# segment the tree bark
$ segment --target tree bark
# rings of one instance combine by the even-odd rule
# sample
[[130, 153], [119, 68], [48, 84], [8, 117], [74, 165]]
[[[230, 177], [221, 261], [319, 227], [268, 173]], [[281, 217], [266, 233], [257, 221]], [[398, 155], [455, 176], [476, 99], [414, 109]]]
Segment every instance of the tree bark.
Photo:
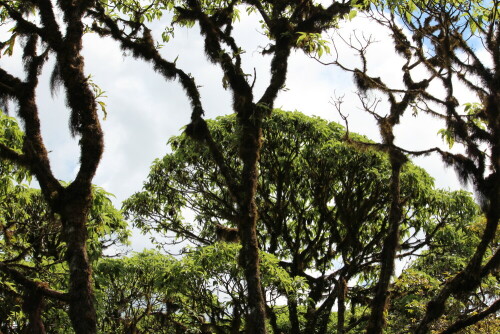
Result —
[[61, 215], [64, 239], [67, 245], [66, 256], [70, 271], [69, 276], [69, 315], [74, 329], [77, 334], [92, 334], [97, 332], [97, 326], [92, 279], [92, 272], [87, 253], [87, 227], [88, 213], [91, 205], [92, 191], [92, 181], [98, 166], [104, 150], [103, 134], [97, 112], [97, 104], [94, 95], [89, 86], [88, 80], [84, 70], [84, 59], [81, 53], [83, 36], [85, 27], [82, 21], [83, 11], [76, 6], [71, 6], [63, 8], [68, 25], [67, 32], [63, 44], [56, 54], [71, 113], [70, 124], [72, 133], [80, 136], [80, 167], [74, 181], [67, 187], [61, 190], [58, 197], [54, 201], [55, 211]]
[[391, 190], [391, 205], [389, 217], [389, 225], [388, 234], [384, 241], [382, 252], [380, 277], [376, 287], [376, 292], [371, 307], [371, 312], [366, 331], [367, 334], [381, 334], [385, 325], [385, 318], [384, 313], [387, 308], [389, 293], [388, 291], [391, 278], [394, 272], [396, 251], [399, 244], [399, 226], [402, 218], [402, 214], [400, 192], [400, 174], [404, 159], [401, 153], [391, 149], [390, 156], [392, 170], [390, 190]]
[[342, 277], [340, 277], [339, 280], [338, 302], [337, 323], [337, 334], [343, 334], [344, 332], [345, 316], [346, 309], [345, 305], [345, 301], [347, 294], [347, 289], [348, 289], [346, 280]]
[[68, 188], [64, 190], [67, 198], [61, 211], [61, 217], [63, 225], [63, 231], [64, 239], [67, 245], [66, 258], [69, 268], [69, 316], [76, 334], [90, 334], [97, 333], [97, 323], [92, 282], [92, 272], [87, 253], [86, 240], [87, 242], [87, 230], [86, 225], [88, 212], [90, 205], [90, 191], [78, 190], [76, 194], [71, 194], [72, 188]]
[[255, 197], [257, 189], [258, 179], [258, 164], [262, 142], [262, 115], [258, 115], [254, 108], [248, 111], [247, 107], [245, 111], [238, 114], [241, 128], [240, 149], [240, 153], [243, 164], [243, 168], [241, 176], [241, 190], [239, 232], [242, 247], [240, 253], [240, 264], [243, 269], [247, 284], [249, 314], [246, 323], [246, 333], [262, 334], [266, 333], [266, 323], [265, 300], [263, 295], [260, 275], [259, 250], [256, 229], [258, 217], [258, 212]]
[[24, 300], [22, 308], [24, 313], [26, 313], [28, 317], [28, 324], [23, 333], [30, 334], [44, 334], [46, 333], [44, 325], [41, 317], [43, 309], [44, 303], [44, 298], [42, 294], [33, 289], [28, 289], [24, 296]]
[[288, 302], [288, 306], [289, 318], [291, 329], [290, 334], [300, 334], [300, 325], [298, 315], [297, 303], [295, 299], [293, 299], [287, 298]]
[[329, 317], [338, 295], [339, 284], [335, 284], [335, 285], [332, 291], [330, 291], [328, 296], [321, 305], [307, 316], [307, 322], [305, 328], [303, 332], [308, 334], [316, 333], [321, 334], [326, 332], [329, 320]]

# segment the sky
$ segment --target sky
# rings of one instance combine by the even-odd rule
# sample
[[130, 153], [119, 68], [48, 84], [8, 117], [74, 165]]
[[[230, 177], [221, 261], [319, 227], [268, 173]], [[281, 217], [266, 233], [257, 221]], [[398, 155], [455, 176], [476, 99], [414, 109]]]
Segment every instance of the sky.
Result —
[[[85, 70], [106, 93], [101, 100], [106, 103], [107, 117], [101, 121], [105, 135], [105, 152], [93, 182], [115, 195], [114, 204], [119, 207], [122, 200], [140, 190], [154, 159], [162, 157], [168, 152], [167, 141], [169, 137], [180, 134], [183, 126], [189, 123], [191, 111], [189, 103], [179, 83], [174, 81], [168, 82], [153, 70], [150, 64], [135, 60], [121, 50], [114, 41], [89, 34], [84, 41]], [[286, 110], [297, 110], [309, 115], [314, 115], [344, 124], [339, 114], [330, 102], [336, 96], [343, 96], [342, 112], [348, 117], [350, 131], [366, 135], [373, 140], [379, 140], [378, 128], [372, 116], [361, 110], [351, 75], [333, 66], [322, 65], [297, 50], [290, 58], [286, 90], [281, 92], [274, 106]], [[162, 54], [171, 61], [178, 57], [177, 66], [194, 76], [200, 90], [207, 119], [232, 113], [230, 92], [222, 89], [222, 71], [206, 60], [198, 28], [177, 29], [175, 38], [161, 49]], [[49, 62], [44, 69], [37, 97], [42, 125], [42, 132], [56, 178], [69, 181], [77, 174], [79, 157], [78, 140], [70, 137], [68, 125], [68, 113], [62, 91], [52, 96], [47, 84], [54, 64]], [[359, 16], [351, 22], [342, 22], [339, 33], [346, 38], [355, 30], [359, 37], [371, 35], [378, 41], [369, 48], [369, 72], [394, 85], [398, 85], [402, 60], [396, 54], [385, 29]], [[268, 43], [260, 30], [257, 16], [245, 16], [243, 10], [240, 22], [235, 24], [236, 40], [245, 51], [243, 55], [243, 68], [246, 73], [257, 73], [254, 96], [258, 99], [264, 90], [269, 79], [270, 56], [262, 56], [260, 52]], [[446, 147], [436, 133], [443, 125], [424, 115], [405, 117], [401, 125], [396, 128], [397, 142], [400, 146], [414, 150], [437, 146]], [[414, 159], [418, 165], [425, 168], [434, 178], [437, 187], [454, 190], [461, 188], [453, 171], [444, 168], [438, 157]], [[356, 66], [358, 58], [348, 47], [338, 43], [339, 59], [348, 66]], [[20, 75], [21, 63], [14, 57], [1, 56], [0, 67]], [[135, 231], [132, 238], [132, 249], [138, 251], [151, 246], [148, 238]], [[462, 102], [471, 102], [472, 97], [464, 90]], [[381, 103], [378, 110], [383, 114], [385, 104]], [[328, 62], [334, 58], [326, 56], [321, 60]]]

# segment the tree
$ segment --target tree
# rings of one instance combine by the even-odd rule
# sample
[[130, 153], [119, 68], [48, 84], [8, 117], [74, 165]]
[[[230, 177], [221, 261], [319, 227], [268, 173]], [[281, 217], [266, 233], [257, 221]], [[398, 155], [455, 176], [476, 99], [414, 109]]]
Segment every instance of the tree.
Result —
[[[288, 58], [292, 49], [303, 48], [323, 50], [322, 43], [317, 38], [321, 32], [336, 25], [337, 21], [351, 10], [351, 1], [333, 2], [326, 7], [312, 1], [289, 2], [259, 1], [152, 1], [145, 3], [134, 1], [97, 1], [83, 0], [71, 2], [43, 0], [39, 1], [2, 1], [2, 20], [12, 22], [14, 30], [2, 48], [11, 55], [17, 36], [27, 40], [24, 50], [27, 78], [23, 80], [2, 71], [2, 95], [18, 104], [20, 117], [25, 123], [26, 143], [21, 154], [2, 146], [2, 157], [29, 168], [38, 180], [43, 192], [53, 211], [61, 215], [66, 237], [69, 263], [73, 264], [70, 286], [72, 321], [78, 332], [94, 332], [96, 327], [89, 267], [85, 246], [85, 216], [90, 204], [91, 182], [103, 150], [102, 133], [96, 111], [96, 100], [84, 71], [84, 61], [81, 55], [82, 37], [85, 31], [84, 16], [89, 15], [96, 21], [91, 28], [100, 34], [113, 37], [124, 49], [149, 62], [168, 80], [178, 78], [192, 103], [192, 121], [185, 131], [211, 147], [229, 186], [235, 203], [240, 209], [239, 233], [242, 241], [241, 264], [245, 268], [249, 291], [248, 296], [252, 311], [247, 323], [249, 331], [263, 333], [265, 318], [259, 270], [258, 249], [255, 230], [257, 218], [255, 199], [258, 172], [257, 163], [262, 139], [261, 122], [272, 110], [276, 96], [285, 83]], [[161, 18], [165, 11], [173, 11], [175, 24], [188, 25], [199, 23], [209, 61], [219, 65], [224, 73], [224, 84], [232, 91], [234, 99], [233, 109], [238, 116], [241, 129], [239, 157], [244, 167], [236, 178], [225, 167], [225, 157], [211, 139], [202, 116], [204, 112], [198, 89], [193, 78], [160, 55], [146, 22]], [[66, 91], [68, 106], [71, 112], [71, 132], [80, 137], [81, 155], [81, 168], [75, 180], [65, 187], [59, 183], [51, 171], [48, 157], [40, 135], [35, 93], [40, 71], [49, 53], [55, 55], [56, 63], [52, 83], [62, 83]], [[271, 79], [265, 92], [259, 100], [254, 100], [253, 88], [241, 66], [241, 51], [232, 35], [233, 21], [241, 4], [262, 17], [265, 31], [272, 43], [263, 53], [274, 56], [270, 67]], [[54, 3], [62, 13], [63, 23], [58, 23]], [[168, 37], [168, 31], [163, 36], [166, 41]]]
[[[11, 324], [23, 329], [22, 323], [26, 320], [25, 331], [32, 333], [45, 333], [45, 330], [58, 330], [62, 324], [60, 320], [53, 321], [54, 316], [67, 316], [63, 314], [59, 315], [62, 310], [67, 310], [68, 294], [64, 292], [68, 279], [68, 269], [64, 262], [64, 252], [65, 244], [63, 240], [61, 223], [50, 210], [39, 190], [20, 185], [10, 184], [3, 188], [2, 201], [0, 208], [0, 225], [2, 229], [0, 235], [0, 274], [2, 281], [0, 288], [5, 297], [9, 295], [15, 297], [12, 303], [0, 298], [5, 313], [0, 326]], [[92, 205], [88, 220], [88, 239], [90, 264], [94, 263], [101, 257], [106, 248], [126, 243], [128, 235], [127, 225], [118, 210], [113, 207], [108, 194], [102, 188], [94, 187]], [[12, 314], [17, 308], [20, 312], [17, 319], [12, 319]]]
[[[244, 269], [248, 288], [247, 297], [251, 312], [246, 321], [248, 333], [265, 333], [265, 304], [261, 286], [256, 228], [258, 215], [255, 199], [258, 183], [258, 164], [262, 142], [262, 121], [272, 112], [275, 99], [285, 84], [288, 61], [291, 50], [299, 48], [313, 49], [321, 53], [324, 47], [319, 36], [325, 30], [336, 26], [337, 22], [349, 13], [353, 6], [350, 1], [331, 2], [326, 8], [314, 1], [203, 1], [191, 0], [175, 2], [165, 1], [152, 1], [145, 3], [118, 0], [103, 2], [90, 12], [96, 21], [92, 28], [102, 36], [109, 36], [118, 41], [124, 50], [131, 51], [134, 56], [152, 63], [155, 69], [168, 80], [178, 79], [191, 102], [192, 112], [191, 122], [186, 128], [186, 133], [210, 149], [228, 188], [234, 205], [238, 208], [238, 232], [242, 243], [240, 262]], [[174, 61], [169, 61], [162, 57], [147, 22], [160, 18], [166, 10], [174, 11], [171, 24], [192, 26], [197, 23], [205, 43], [205, 51], [209, 62], [219, 65], [223, 72], [223, 86], [231, 91], [233, 98], [233, 111], [237, 115], [239, 140], [237, 155], [242, 167], [237, 173], [228, 168], [228, 163], [233, 157], [225, 155], [216, 141], [214, 141], [203, 118], [204, 111], [199, 91], [192, 77], [177, 67]], [[261, 17], [264, 30], [271, 44], [262, 52], [272, 56], [270, 68], [271, 78], [261, 98], [254, 97], [254, 88], [243, 68], [241, 56], [242, 50], [233, 36], [233, 28], [242, 5], [250, 13], [256, 13]], [[168, 41], [170, 29], [169, 25], [163, 36], [164, 42]]]
[[[498, 250], [487, 257], [487, 250], [491, 246], [497, 232], [500, 213], [498, 172], [499, 168], [498, 89], [497, 56], [499, 48], [497, 16], [499, 2], [495, 1], [488, 4], [480, 1], [439, 1], [381, 1], [372, 16], [377, 21], [388, 28], [394, 41], [395, 49], [407, 63], [402, 69], [401, 77], [405, 85], [403, 89], [391, 89], [395, 93], [405, 92], [413, 94], [414, 110], [428, 113], [445, 121], [445, 128], [439, 132], [451, 146], [458, 142], [464, 149], [464, 154], [456, 154], [435, 148], [417, 152], [405, 152], [417, 155], [427, 155], [433, 152], [438, 153], [446, 164], [454, 167], [462, 182], [472, 184], [479, 199], [486, 221], [481, 239], [465, 267], [446, 283], [429, 303], [415, 333], [427, 333], [432, 322], [444, 314], [447, 301], [453, 296], [473, 293], [490, 274], [498, 269], [500, 258]], [[357, 70], [356, 74], [361, 73], [363, 80], [356, 79], [365, 91], [388, 90], [380, 79], [367, 76], [366, 58], [364, 58], [362, 70]], [[456, 89], [460, 86], [467, 88], [477, 99], [477, 103], [467, 103], [462, 111]], [[435, 87], [429, 89], [429, 80], [418, 83], [413, 80], [414, 72], [427, 70], [431, 79], [442, 87], [441, 91]], [[449, 332], [455, 332], [481, 318], [471, 316], [450, 326]], [[483, 45], [494, 66], [490, 66], [476, 52], [477, 45]], [[479, 313], [490, 314], [498, 309], [500, 303], [495, 302]]]
[[[97, 328], [87, 244], [92, 195], [92, 180], [104, 149], [97, 110], [97, 102], [81, 54], [83, 33], [91, 30], [116, 40], [124, 50], [150, 63], [166, 80], [178, 79], [191, 102], [192, 118], [185, 131], [198, 151], [209, 150], [203, 161], [188, 151], [183, 151], [196, 163], [207, 163], [218, 174], [204, 181], [208, 189], [224, 189], [202, 198], [191, 197], [195, 205], [205, 204], [199, 211], [200, 221], [213, 223], [200, 234], [191, 232], [181, 221], [179, 211], [161, 211], [173, 231], [202, 245], [212, 243], [216, 234], [223, 240], [236, 233], [242, 245], [238, 260], [246, 281], [245, 323], [247, 332], [262, 333], [266, 332], [266, 312], [273, 328], [277, 328], [276, 308], [266, 305], [266, 289], [261, 280], [259, 246], [280, 256], [283, 268], [293, 277], [303, 277], [310, 286], [306, 303], [292, 294], [287, 297], [290, 328], [295, 334], [301, 330], [300, 315], [307, 314], [306, 331], [322, 331], [328, 324], [333, 304], [339, 302], [337, 330], [343, 332], [350, 278], [363, 277], [364, 287], [351, 290], [351, 299], [359, 298], [364, 303], [373, 296], [371, 324], [381, 331], [398, 245], [412, 254], [431, 242], [432, 236], [447, 223], [427, 231], [425, 220], [443, 219], [432, 205], [434, 194], [426, 177], [421, 171], [406, 162], [405, 151], [395, 146], [393, 129], [408, 106], [419, 99], [442, 106], [445, 112], [442, 116], [427, 105], [416, 105], [448, 122], [442, 133], [448, 140], [465, 145], [467, 154], [460, 155], [433, 149], [413, 154], [440, 153], [446, 162], [456, 167], [464, 181], [472, 180], [482, 203], [486, 219], [484, 232], [468, 265], [448, 282], [430, 303], [417, 331], [421, 333], [428, 331], [430, 323], [442, 314], [451, 295], [474, 292], [498, 268], [500, 257], [498, 250], [489, 255], [498, 226], [500, 207], [498, 106], [496, 66], [488, 68], [473, 53], [473, 42], [482, 38], [496, 65], [498, 50], [497, 1], [489, 8], [481, 2], [442, 1], [376, 2], [390, 7], [389, 19], [379, 19], [392, 30], [396, 48], [408, 62], [403, 75], [405, 88], [396, 92], [366, 75], [366, 68], [356, 72], [365, 89], [381, 89], [389, 96], [395, 92], [402, 95], [402, 101], [392, 100], [390, 117], [379, 117], [384, 143], [375, 144], [351, 138], [351, 144], [380, 148], [390, 154], [391, 178], [374, 168], [388, 163], [383, 154], [367, 151], [351, 160], [353, 147], [332, 143], [311, 151], [303, 150], [299, 138], [294, 139], [298, 146], [286, 147], [270, 156], [281, 167], [270, 184], [258, 174], [265, 171], [267, 161], [260, 154], [268, 135], [263, 130], [266, 118], [273, 113], [274, 100], [286, 81], [287, 62], [292, 50], [302, 49], [320, 56], [327, 49], [320, 33], [333, 28], [356, 7], [366, 9], [370, 1], [332, 1], [327, 8], [315, 1], [125, 1], [71, 1], [30, 0], [26, 1], [0, 1], [2, 23], [12, 24], [13, 29], [0, 47], [5, 54], [13, 55], [16, 38], [21, 39], [26, 78], [15, 77], [0, 68], [0, 96], [15, 103], [25, 131], [19, 146], [0, 140], [0, 156], [8, 169], [13, 163], [21, 174], [27, 169], [38, 181], [48, 208], [39, 212], [59, 218], [67, 263], [70, 267], [68, 300], [70, 317], [76, 333], [95, 333]], [[223, 69], [222, 86], [232, 91], [235, 122], [231, 125], [236, 141], [226, 147], [203, 119], [204, 109], [194, 78], [160, 54], [158, 42], [153, 39], [150, 23], [165, 17], [170, 12], [172, 20], [162, 38], [167, 42], [173, 25], [199, 26], [208, 60]], [[50, 55], [56, 62], [52, 83], [64, 86], [71, 117], [70, 129], [80, 140], [80, 168], [75, 179], [68, 184], [60, 182], [52, 172], [41, 134], [35, 95], [41, 70]], [[254, 98], [254, 84], [242, 65], [242, 51], [232, 33], [241, 8], [261, 16], [263, 30], [271, 42], [261, 53], [272, 56], [271, 77], [262, 97]], [[410, 70], [423, 65], [445, 89], [445, 97], [429, 94], [426, 79], [419, 85], [411, 79]], [[479, 104], [470, 104], [462, 114], [456, 102], [454, 77], [478, 95]], [[500, 304], [495, 302], [480, 311], [451, 325], [449, 330], [456, 330], [497, 310]], [[395, 23], [393, 13], [399, 15], [414, 36], [412, 43]], [[167, 190], [169, 205], [177, 210], [187, 200]], [[294, 171], [289, 165], [296, 155], [307, 162]], [[62, 296], [57, 291], [35, 283], [36, 288], [46, 294]], [[301, 176], [310, 171], [316, 179], [309, 183]], [[414, 244], [405, 234], [418, 238], [425, 233], [425, 238]], [[210, 201], [214, 198], [224, 205], [224, 212]], [[319, 277], [310, 274], [311, 268], [321, 268]], [[352, 171], [358, 157], [363, 167]], [[380, 276], [376, 274], [375, 263], [381, 263]], [[480, 79], [478, 84], [470, 80], [470, 73]], [[405, 182], [422, 186], [405, 188]], [[267, 234], [256, 231], [259, 223]], [[334, 266], [341, 257], [342, 268]], [[484, 155], [481, 145], [486, 145], [488, 152]], [[432, 47], [429, 53], [422, 51], [428, 46]]]
[[[225, 242], [190, 250], [182, 259], [176, 259], [172, 256], [166, 256], [154, 251], [146, 251], [127, 258], [101, 260], [96, 269], [96, 294], [98, 298], [99, 329], [104, 332], [145, 333], [214, 333], [239, 333], [243, 323], [243, 315], [249, 312], [243, 297], [245, 292], [243, 270], [238, 266], [237, 259], [240, 245]], [[279, 267], [277, 259], [269, 254], [262, 254], [263, 283], [266, 288], [275, 292], [277, 299], [285, 291], [299, 293], [302, 286], [302, 282], [293, 280]]]
[[[347, 317], [345, 313], [346, 307], [365, 306], [374, 294], [374, 284], [378, 279], [377, 265], [384, 240], [389, 233], [391, 168], [389, 159], [383, 152], [354, 146], [344, 138], [345, 132], [340, 125], [300, 114], [276, 110], [263, 124], [265, 136], [261, 156], [257, 203], [260, 214], [258, 229], [259, 248], [278, 257], [280, 266], [293, 278], [301, 279], [307, 282], [306, 298], [298, 298], [293, 294], [286, 294], [289, 333], [324, 333], [330, 324], [333, 305], [338, 303], [337, 326], [343, 327]], [[125, 213], [136, 225], [144, 230], [169, 237], [172, 242], [189, 241], [198, 246], [210, 245], [220, 238], [222, 232], [237, 225], [237, 213], [217, 165], [213, 160], [208, 149], [200, 146], [185, 134], [168, 140], [173, 152], [155, 161], [143, 191], [135, 194], [124, 202]], [[419, 168], [410, 163], [403, 165], [401, 177], [402, 219], [398, 243], [401, 248], [398, 258], [414, 254], [424, 247], [432, 244], [434, 235], [444, 227], [459, 219], [465, 222], [474, 219], [476, 213], [473, 201], [467, 195], [434, 190], [431, 178]], [[214, 139], [228, 155], [238, 150], [235, 116], [227, 116], [207, 123]], [[266, 310], [277, 334], [283, 308], [270, 304]], [[351, 139], [369, 144], [366, 138], [351, 133]], [[238, 160], [229, 161], [229, 168], [239, 170]], [[362, 317], [351, 320], [365, 326], [366, 319]], [[352, 280], [362, 281], [358, 287], [349, 286]]]
[[[404, 88], [396, 89], [390, 87], [379, 77], [369, 76], [368, 71], [368, 61], [366, 51], [373, 42], [372, 37], [364, 38], [363, 42], [354, 32], [354, 43], [352, 38], [348, 43], [345, 39], [341, 40], [358, 53], [361, 61], [361, 69], [347, 67], [337, 58], [333, 62], [325, 63], [317, 59], [321, 63], [325, 65], [335, 65], [348, 72], [352, 73], [358, 89], [358, 96], [364, 110], [375, 118], [377, 122], [382, 141], [377, 144], [371, 143], [367, 144], [355, 141], [356, 145], [368, 146], [388, 154], [391, 167], [390, 189], [391, 207], [388, 220], [390, 225], [389, 232], [384, 240], [380, 258], [380, 275], [376, 287], [376, 292], [371, 304], [371, 310], [366, 332], [370, 334], [381, 334], [386, 322], [385, 315], [389, 302], [389, 286], [394, 273], [397, 250], [400, 246], [399, 235], [403, 221], [403, 212], [404, 200], [401, 196], [401, 175], [402, 167], [409, 161], [404, 152], [405, 151], [395, 145], [395, 136], [394, 129], [401, 121], [408, 108], [414, 106], [422, 91], [429, 86], [434, 77], [433, 75], [427, 76], [417, 82], [413, 80], [410, 74], [412, 68], [418, 65], [411, 57], [407, 57], [405, 63], [402, 68]], [[372, 100], [368, 93], [375, 92], [385, 96], [388, 102], [388, 109], [384, 117], [377, 109], [381, 98]], [[333, 103], [348, 127], [347, 117], [342, 114], [341, 106], [342, 100], [338, 100]]]
[[[45, 323], [49, 324], [49, 332], [52, 323], [62, 324], [60, 320], [52, 321], [54, 316], [61, 309], [66, 309], [70, 297], [64, 292], [68, 279], [68, 269], [64, 263], [64, 254], [65, 244], [61, 221], [48, 205], [39, 189], [30, 188], [23, 183], [30, 177], [25, 170], [18, 170], [10, 163], [1, 163], [0, 178], [0, 274], [2, 281], [0, 285], [2, 312], [0, 328], [8, 332], [17, 329], [32, 333], [45, 333], [46, 329]], [[113, 207], [109, 194], [95, 185], [92, 189], [93, 196], [89, 213], [87, 229], [90, 264], [101, 257], [104, 249], [111, 246], [126, 242], [128, 235], [126, 224], [118, 210]], [[22, 142], [23, 134], [14, 119], [0, 113], [0, 132], [3, 143], [15, 149], [19, 148]], [[46, 297], [54, 300], [45, 301]]]
[[[92, 181], [103, 152], [103, 136], [98, 117], [96, 100], [84, 68], [84, 60], [81, 54], [83, 36], [85, 29], [83, 18], [87, 9], [96, 3], [88, 0], [56, 2], [62, 18], [62, 22], [58, 21], [53, 1], [45, 0], [38, 1], [0, 1], [0, 16], [3, 24], [10, 24], [12, 28], [6, 42], [1, 44], [1, 51], [13, 56], [16, 38], [22, 40], [22, 59], [24, 63], [25, 78], [17, 77], [0, 68], [0, 91], [3, 101], [13, 101], [17, 108], [17, 114], [24, 124], [24, 134], [21, 152], [3, 143], [0, 146], [0, 157], [25, 168], [38, 180], [42, 193], [52, 212], [60, 217], [65, 245], [66, 258], [69, 268], [69, 314], [76, 333], [96, 333], [96, 321], [91, 278], [91, 269], [86, 246], [88, 216], [92, 199]], [[53, 55], [56, 63], [53, 78], [54, 85], [60, 83], [64, 88], [69, 111], [71, 115], [70, 128], [72, 135], [79, 137], [80, 153], [80, 166], [74, 181], [63, 185], [52, 172], [49, 157], [41, 135], [36, 98], [36, 92], [42, 67], [48, 59], [49, 55]]]
[[148, 333], [179, 332], [184, 328], [169, 318], [176, 308], [176, 296], [181, 294], [177, 287], [165, 288], [164, 283], [164, 277], [178, 262], [172, 257], [167, 257], [151, 251], [137, 254], [129, 258], [113, 259], [105, 259], [100, 261], [95, 270], [96, 292], [99, 323], [98, 327], [101, 332], [128, 333]]

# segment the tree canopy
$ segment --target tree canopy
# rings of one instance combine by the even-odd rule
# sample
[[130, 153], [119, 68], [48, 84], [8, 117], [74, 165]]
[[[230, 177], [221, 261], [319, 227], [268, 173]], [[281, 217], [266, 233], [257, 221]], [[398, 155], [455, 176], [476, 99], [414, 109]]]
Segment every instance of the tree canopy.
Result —
[[[385, 237], [389, 232], [388, 220], [391, 204], [390, 188], [391, 168], [387, 154], [372, 149], [360, 147], [351, 140], [369, 143], [367, 139], [353, 133], [348, 141], [342, 126], [295, 112], [274, 111], [263, 123], [264, 139], [261, 156], [257, 203], [260, 215], [258, 229], [259, 248], [278, 257], [280, 266], [289, 276], [306, 282], [307, 286], [302, 294], [308, 298], [299, 298], [294, 294], [285, 293], [286, 307], [275, 303], [274, 292], [266, 291], [267, 312], [274, 332], [307, 333], [325, 333], [334, 316], [338, 329], [347, 327], [345, 311], [348, 307], [354, 315], [349, 321], [361, 328], [366, 322], [365, 316], [357, 313], [356, 309], [365, 309], [369, 304], [378, 275], [378, 266]], [[154, 162], [143, 192], [137, 193], [124, 202], [125, 213], [139, 227], [152, 234], [167, 237], [167, 243], [190, 243], [202, 248], [224, 239], [235, 225], [235, 209], [231, 204], [230, 194], [221, 178], [218, 168], [211, 158], [209, 151], [184, 134], [169, 140], [172, 152]], [[468, 228], [478, 220], [479, 212], [470, 195], [464, 192], [450, 192], [434, 189], [432, 178], [420, 168], [410, 163], [403, 167], [401, 177], [401, 196], [404, 203], [398, 254], [399, 262], [426, 249], [446, 249], [452, 258], [466, 259], [470, 254], [460, 255], [461, 247], [453, 249], [442, 240], [448, 229]], [[234, 115], [207, 122], [213, 137], [228, 153], [237, 150], [237, 124]], [[227, 164], [233, 174], [242, 166], [238, 158]], [[435, 269], [444, 276], [452, 270], [449, 265], [441, 267], [434, 265]], [[285, 324], [277, 322], [283, 312], [288, 316]], [[352, 286], [354, 281], [362, 282], [361, 286]], [[336, 313], [333, 306], [336, 302], [338, 309]], [[477, 237], [470, 244], [477, 244]]]
[[[0, 331], [96, 333], [100, 331], [126, 332], [267, 333], [386, 332], [449, 333], [498, 329], [498, 293], [500, 194], [500, 115], [499, 72], [500, 36], [497, 1], [397, 1], [343, 0], [339, 1], [191, 0], [25, 0], [0, 1], [0, 16], [2, 61], [23, 63], [20, 71], [0, 67], [0, 103], [10, 115], [0, 114], [0, 300], [8, 307], [0, 309]], [[92, 184], [105, 148], [99, 112], [107, 113], [103, 93], [87, 71], [83, 40], [88, 32], [121, 48], [124, 53], [150, 65], [165, 81], [178, 81], [189, 101], [191, 119], [181, 135], [169, 139], [171, 153], [155, 161], [143, 190], [124, 202], [125, 216], [167, 250], [175, 242], [184, 247], [180, 258], [150, 251], [115, 259], [104, 259], [104, 248], [127, 240], [126, 223], [111, 203], [109, 192]], [[348, 131], [349, 120], [335, 104], [346, 126], [274, 108], [278, 95], [285, 89], [292, 52], [301, 51], [318, 60], [332, 50], [326, 35], [361, 12], [387, 29], [396, 51], [404, 62], [400, 72], [391, 68], [391, 75], [400, 75], [401, 87], [391, 87], [383, 76], [373, 77], [367, 50], [373, 41], [369, 38], [350, 45], [360, 56], [361, 66], [351, 68], [338, 57], [329, 63], [353, 74], [362, 108], [375, 118], [380, 130], [380, 144]], [[53, 159], [42, 131], [39, 94], [43, 70], [50, 65], [52, 74], [48, 82], [53, 92], [62, 86], [69, 120], [68, 130], [78, 143], [76, 173], [67, 181], [53, 173]], [[177, 27], [187, 27], [199, 35], [207, 61], [219, 69], [222, 77], [213, 80], [232, 96], [231, 115], [211, 121], [204, 119], [207, 106], [195, 77], [177, 63], [176, 50], [169, 44]], [[431, 147], [416, 152], [399, 146], [395, 129], [410, 111], [417, 117], [426, 112], [444, 123], [438, 135], [461, 152]], [[244, 12], [257, 16], [266, 42], [256, 55], [270, 58], [264, 87], [256, 89], [257, 72], [248, 73], [242, 43], [235, 31]], [[412, 156], [440, 155], [444, 163], [455, 168], [462, 183], [473, 185], [479, 208], [467, 192], [434, 189], [432, 178], [409, 160]], [[370, 103], [371, 94], [381, 94], [388, 102], [386, 111], [375, 110], [379, 102]], [[472, 101], [461, 101], [460, 90], [471, 93]], [[39, 189], [25, 185], [35, 178]], [[404, 270], [397, 270], [402, 261], [409, 262]]]

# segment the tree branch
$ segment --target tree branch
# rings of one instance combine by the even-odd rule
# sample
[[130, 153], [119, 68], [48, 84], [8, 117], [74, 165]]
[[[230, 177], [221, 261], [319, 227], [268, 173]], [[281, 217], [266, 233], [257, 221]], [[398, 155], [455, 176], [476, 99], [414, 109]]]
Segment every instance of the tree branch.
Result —
[[25, 287], [26, 288], [35, 290], [48, 297], [63, 301], [69, 301], [69, 294], [65, 293], [55, 290], [48, 288], [48, 284], [46, 283], [31, 280], [25, 276], [19, 271], [9, 267], [4, 262], [0, 262], [0, 270], [8, 275], [17, 283]]
[[27, 167], [28, 165], [27, 160], [25, 155], [21, 154], [5, 145], [1, 143], [0, 144], [0, 157], [4, 159], [6, 159], [20, 166]]
[[6, 1], [0, 1], [0, 5], [4, 7], [7, 11], [9, 15], [17, 24], [16, 30], [17, 32], [25, 35], [34, 34], [38, 35], [45, 40], [49, 37], [44, 30], [31, 22], [23, 18], [22, 14], [17, 11], [10, 6]]
[[495, 313], [500, 310], [500, 299], [495, 301], [492, 305], [481, 312], [461, 320], [459, 320], [454, 323], [445, 330], [439, 334], [450, 334], [455, 333], [482, 320], [490, 315]]

